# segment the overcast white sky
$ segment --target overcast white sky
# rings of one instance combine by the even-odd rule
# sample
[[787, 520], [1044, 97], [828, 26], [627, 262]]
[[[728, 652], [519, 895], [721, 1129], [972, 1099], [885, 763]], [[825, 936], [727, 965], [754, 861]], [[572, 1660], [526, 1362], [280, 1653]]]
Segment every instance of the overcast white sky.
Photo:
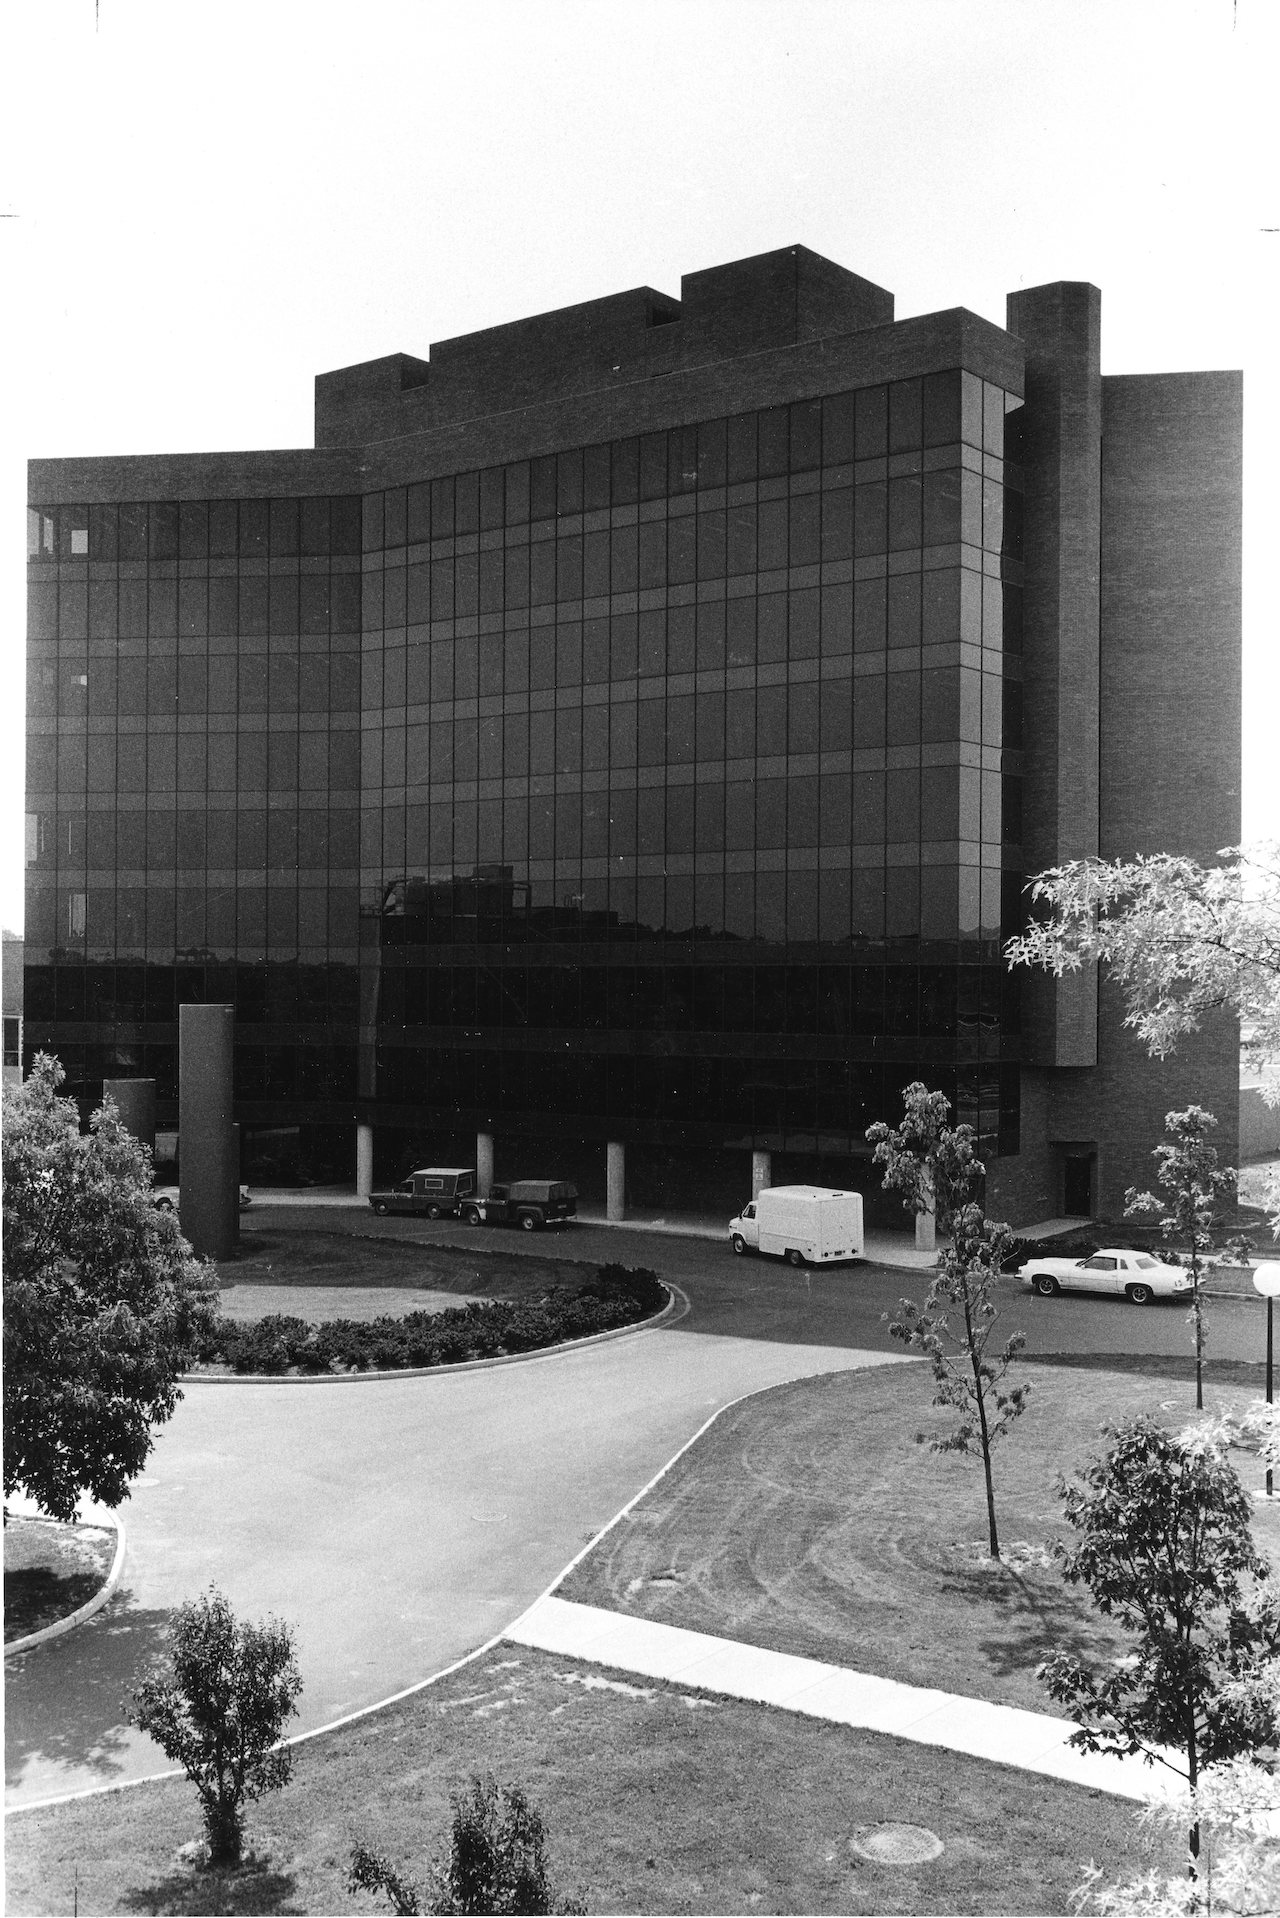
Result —
[[1245, 836], [1280, 834], [1280, 696], [1275, 585], [1280, 431], [1280, 142], [1276, 127], [1280, 10], [1275, 0], [650, 0], [633, 7], [595, 0], [227, 0], [206, 8], [157, 0], [48, 0], [4, 8], [0, 29], [0, 363], [6, 373], [0, 475], [0, 920], [21, 926], [25, 464], [27, 457], [311, 445], [315, 373], [645, 283], [678, 294], [680, 273], [799, 241], [895, 291], [899, 317], [962, 304], [1002, 324], [1007, 290], [1056, 279], [1089, 279], [1103, 288], [1103, 372], [1243, 367], [1246, 373]]

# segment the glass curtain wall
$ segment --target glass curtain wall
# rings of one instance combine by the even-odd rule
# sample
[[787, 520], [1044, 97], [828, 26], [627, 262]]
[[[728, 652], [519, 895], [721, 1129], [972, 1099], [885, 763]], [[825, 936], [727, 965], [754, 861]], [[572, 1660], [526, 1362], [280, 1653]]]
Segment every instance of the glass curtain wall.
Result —
[[1016, 911], [1019, 877], [1021, 516], [1014, 399], [957, 370], [377, 492], [364, 499], [361, 1096], [385, 1117], [544, 1131], [549, 1118], [571, 1134], [820, 1152], [846, 1152], [917, 1074], [948, 1091], [990, 1148], [1018, 1149], [1017, 1005], [997, 963], [1002, 912]]
[[27, 1049], [56, 1048], [74, 1089], [93, 1099], [103, 1077], [146, 1074], [176, 1097], [176, 1007], [191, 1000], [236, 1004], [238, 1106], [251, 1124], [376, 1122], [629, 1139], [821, 1153], [847, 1151], [917, 1075], [945, 1089], [990, 1149], [1018, 1149], [1018, 1003], [997, 951], [1020, 894], [1021, 505], [1016, 400], [956, 370], [352, 497], [39, 505], [30, 514]]
[[354, 1094], [359, 821], [360, 499], [348, 497], [226, 500], [37, 507], [30, 515], [27, 966], [28, 1050], [51, 1045], [63, 1060], [72, 1089], [95, 1100], [103, 1076], [154, 1076], [162, 1102], [176, 1097], [176, 1007], [185, 1001], [232, 1001], [237, 1009], [236, 1087], [242, 1115], [262, 1121], [341, 1120], [348, 1134]]

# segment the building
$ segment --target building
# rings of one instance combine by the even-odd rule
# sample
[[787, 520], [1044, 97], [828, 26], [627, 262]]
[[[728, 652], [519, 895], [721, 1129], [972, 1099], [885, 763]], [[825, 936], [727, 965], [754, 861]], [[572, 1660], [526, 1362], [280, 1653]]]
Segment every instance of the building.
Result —
[[53, 1047], [87, 1100], [106, 1076], [154, 1075], [162, 1126], [176, 1115], [176, 1007], [193, 999], [235, 1004], [237, 1107], [251, 1167], [347, 1178], [372, 1144], [380, 1177], [417, 1153], [470, 1158], [485, 1134], [510, 1173], [569, 1168], [602, 1184], [606, 1141], [625, 1151], [630, 1189], [739, 1198], [752, 1171], [868, 1185], [863, 1132], [915, 1077], [942, 1088], [982, 1137], [994, 1206], [1018, 1218], [1117, 1210], [1174, 1104], [1195, 1097], [1216, 1111], [1233, 1152], [1237, 1039], [1225, 1025], [1163, 1066], [1146, 1061], [1095, 978], [1021, 979], [1001, 967], [1001, 942], [1022, 921], [1024, 876], [1070, 857], [1171, 847], [1203, 856], [1238, 838], [1241, 380], [1234, 372], [1101, 378], [1099, 292], [1068, 282], [1013, 293], [1004, 330], [960, 308], [894, 322], [891, 294], [799, 246], [684, 277], [679, 301], [645, 287], [317, 378], [315, 450], [32, 462], [26, 1048]]
[[3, 956], [2, 977], [3, 1017], [3, 1081], [5, 1085], [22, 1083], [24, 944], [22, 938], [6, 930], [0, 936]]

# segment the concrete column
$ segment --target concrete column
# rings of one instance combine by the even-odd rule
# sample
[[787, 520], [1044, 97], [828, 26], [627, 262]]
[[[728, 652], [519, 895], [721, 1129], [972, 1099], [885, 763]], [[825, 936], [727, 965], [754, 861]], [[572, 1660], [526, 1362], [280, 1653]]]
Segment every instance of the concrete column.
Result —
[[771, 1153], [767, 1151], [752, 1151], [752, 1174], [751, 1193], [753, 1199], [757, 1198], [762, 1190], [768, 1188], [771, 1182]]
[[625, 1143], [610, 1140], [607, 1145], [607, 1198], [606, 1217], [612, 1221], [622, 1221], [625, 1217]]
[[105, 1098], [110, 1097], [115, 1103], [122, 1125], [134, 1138], [154, 1155], [156, 1128], [156, 1084], [154, 1079], [104, 1079], [103, 1092]]
[[232, 1120], [234, 1008], [228, 1005], [184, 1005], [179, 1007], [179, 1216], [181, 1228], [197, 1255], [216, 1259], [229, 1256], [238, 1242], [238, 1144]]
[[373, 1191], [373, 1127], [368, 1124], [358, 1122], [356, 1144], [356, 1194], [362, 1198], [368, 1198]]
[[476, 1142], [477, 1189], [479, 1197], [487, 1200], [493, 1181], [494, 1153], [494, 1142], [492, 1133], [478, 1132]]

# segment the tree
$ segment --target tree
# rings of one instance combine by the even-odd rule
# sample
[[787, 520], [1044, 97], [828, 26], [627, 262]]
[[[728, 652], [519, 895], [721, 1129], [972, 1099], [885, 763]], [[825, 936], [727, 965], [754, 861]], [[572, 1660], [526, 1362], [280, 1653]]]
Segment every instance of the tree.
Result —
[[426, 1911], [435, 1914], [520, 1914], [579, 1913], [585, 1908], [571, 1901], [554, 1906], [542, 1819], [517, 1784], [499, 1784], [495, 1777], [473, 1775], [466, 1794], [451, 1793], [452, 1822], [450, 1858], [433, 1860], [426, 1892], [361, 1843], [353, 1848], [348, 1879], [349, 1889], [386, 1893], [396, 1913], [417, 1914], [426, 1895]]
[[[1205, 1877], [1173, 1877], [1153, 1871], [1119, 1885], [1105, 1885], [1101, 1870], [1093, 1865], [1071, 1901], [1077, 1910], [1096, 1912], [1100, 1918], [1206, 1918], [1215, 1911], [1223, 1918], [1274, 1918], [1280, 1907], [1280, 1780], [1270, 1763], [1245, 1756], [1202, 1770], [1194, 1799], [1185, 1787], [1167, 1799], [1150, 1803], [1137, 1814], [1140, 1825], [1186, 1830], [1199, 1820]], [[1268, 1678], [1274, 1694], [1280, 1687], [1280, 1665], [1274, 1661]]]
[[[1172, 853], [1141, 856], [1131, 861], [1077, 860], [1040, 874], [1031, 885], [1032, 903], [1046, 913], [1006, 947], [1008, 963], [1038, 967], [1058, 974], [1100, 960], [1123, 991], [1126, 1022], [1153, 1055], [1164, 1057], [1214, 1009], [1226, 1008], [1240, 1019], [1249, 1049], [1258, 1060], [1280, 1056], [1280, 842], [1225, 849], [1212, 867]], [[1267, 1096], [1280, 1101], [1280, 1085]]]
[[1209, 1132], [1217, 1127], [1216, 1117], [1194, 1104], [1183, 1111], [1169, 1111], [1165, 1121], [1166, 1139], [1152, 1150], [1158, 1164], [1157, 1179], [1167, 1195], [1163, 1200], [1150, 1191], [1139, 1193], [1135, 1187], [1126, 1191], [1126, 1216], [1153, 1216], [1160, 1221], [1163, 1238], [1189, 1247], [1192, 1293], [1191, 1321], [1195, 1335], [1196, 1410], [1203, 1410], [1203, 1378], [1204, 1333], [1201, 1282], [1203, 1254], [1213, 1247], [1218, 1197], [1234, 1190], [1237, 1175], [1230, 1168], [1219, 1169], [1217, 1151], [1209, 1141]]
[[235, 1864], [242, 1853], [244, 1803], [285, 1785], [291, 1773], [292, 1751], [277, 1744], [302, 1688], [290, 1626], [271, 1617], [259, 1624], [238, 1621], [227, 1599], [212, 1585], [206, 1594], [179, 1607], [169, 1628], [169, 1661], [134, 1692], [131, 1721], [153, 1737], [169, 1758], [180, 1764], [199, 1792], [211, 1864]]
[[64, 1075], [56, 1059], [39, 1054], [24, 1085], [4, 1090], [3, 1167], [5, 1495], [23, 1487], [52, 1518], [71, 1519], [83, 1492], [112, 1507], [122, 1500], [153, 1447], [152, 1427], [169, 1419], [181, 1395], [177, 1381], [213, 1316], [217, 1273], [195, 1260], [173, 1217], [154, 1206], [148, 1154], [124, 1129], [110, 1100], [95, 1113], [84, 1136], [75, 1102], [56, 1096]]
[[1200, 1848], [1199, 1788], [1203, 1769], [1260, 1751], [1280, 1737], [1280, 1716], [1271, 1667], [1280, 1650], [1280, 1590], [1267, 1582], [1271, 1568], [1252, 1543], [1249, 1499], [1227, 1458], [1228, 1426], [1203, 1424], [1174, 1435], [1144, 1414], [1105, 1429], [1112, 1443], [1073, 1483], [1058, 1480], [1066, 1519], [1079, 1538], [1073, 1550], [1061, 1540], [1054, 1547], [1068, 1583], [1086, 1583], [1100, 1612], [1115, 1619], [1134, 1641], [1133, 1654], [1101, 1672], [1089, 1671], [1072, 1655], [1060, 1651], [1039, 1668], [1051, 1696], [1082, 1722], [1070, 1742], [1085, 1751], [1142, 1755], [1183, 1777], [1190, 1795], [1189, 1849], [1193, 1877]]
[[[935, 1384], [934, 1405], [955, 1408], [962, 1416], [954, 1432], [930, 1442], [933, 1450], [980, 1454], [983, 1461], [991, 1558], [1000, 1559], [991, 1458], [993, 1446], [1025, 1408], [1029, 1384], [1000, 1389], [1013, 1360], [1027, 1343], [1019, 1332], [993, 1352], [991, 1343], [998, 1312], [991, 1295], [994, 1282], [1015, 1243], [1007, 1225], [988, 1221], [975, 1197], [986, 1170], [976, 1154], [972, 1127], [948, 1127], [949, 1101], [916, 1081], [904, 1090], [905, 1117], [896, 1130], [879, 1121], [866, 1131], [886, 1188], [901, 1193], [906, 1211], [916, 1214], [932, 1209], [950, 1241], [939, 1253], [935, 1275], [922, 1307], [902, 1298], [897, 1319], [890, 1322], [890, 1335], [921, 1350], [930, 1360]], [[952, 1330], [952, 1315], [959, 1313], [960, 1325]]]

